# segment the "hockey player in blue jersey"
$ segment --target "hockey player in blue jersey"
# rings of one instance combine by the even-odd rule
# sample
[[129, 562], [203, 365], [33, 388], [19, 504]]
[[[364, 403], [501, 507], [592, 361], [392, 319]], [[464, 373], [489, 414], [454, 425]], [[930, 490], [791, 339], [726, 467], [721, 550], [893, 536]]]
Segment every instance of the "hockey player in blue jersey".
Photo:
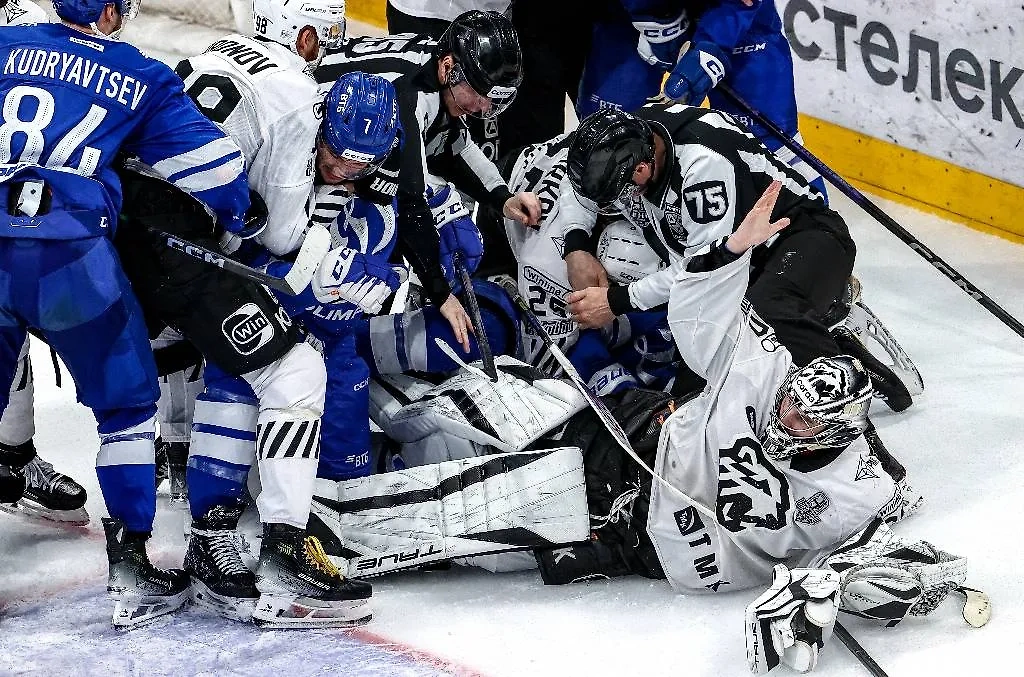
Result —
[[633, 112], [648, 98], [658, 94], [663, 78], [666, 97], [697, 106], [707, 97], [712, 108], [724, 111], [743, 122], [766, 146], [808, 179], [823, 195], [826, 189], [820, 176], [784, 146], [772, 134], [714, 88], [722, 80], [793, 138], [798, 135], [798, 116], [795, 96], [792, 55], [773, 0], [619, 0], [609, 3], [604, 17], [595, 23], [593, 45], [583, 77], [577, 112], [581, 120], [599, 108], [610, 106]]
[[[328, 375], [318, 477], [334, 480], [355, 478], [370, 474], [368, 366], [356, 349], [356, 330], [364, 314], [377, 314], [407, 276], [405, 269], [388, 262], [395, 244], [396, 229], [395, 198], [372, 190], [365, 182], [400, 144], [401, 129], [394, 86], [382, 77], [354, 71], [338, 78], [326, 98], [318, 143], [319, 196], [330, 195], [326, 201], [337, 214], [330, 224], [333, 248], [320, 265], [308, 290], [295, 297], [280, 296], [281, 303], [304, 325], [309, 341], [320, 348], [324, 356]], [[277, 263], [270, 265], [271, 272], [289, 264]]]
[[113, 623], [126, 628], [178, 608], [187, 598], [188, 580], [183, 571], [155, 569], [146, 556], [145, 542], [151, 531], [155, 510], [154, 467], [155, 405], [159, 392], [145, 322], [111, 244], [121, 203], [121, 187], [114, 169], [115, 153], [132, 152], [210, 207], [224, 227], [246, 237], [244, 216], [249, 200], [240, 149], [198, 112], [169, 68], [116, 39], [125, 22], [138, 12], [136, 0], [56, 0], [53, 6], [62, 23], [0, 29], [0, 97], [4, 114], [0, 129], [0, 271], [0, 404], [4, 404], [28, 327], [38, 330], [62, 358], [75, 380], [79, 400], [94, 410], [100, 439], [96, 474], [111, 518], [104, 520], [110, 576], [107, 590], [116, 603]]

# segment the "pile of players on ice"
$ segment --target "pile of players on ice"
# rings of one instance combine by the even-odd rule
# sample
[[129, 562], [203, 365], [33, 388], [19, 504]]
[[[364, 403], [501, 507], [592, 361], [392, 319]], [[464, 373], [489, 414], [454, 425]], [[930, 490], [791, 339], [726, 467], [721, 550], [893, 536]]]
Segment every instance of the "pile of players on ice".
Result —
[[[584, 118], [576, 131], [487, 159], [462, 118], [491, 122], [512, 103], [524, 75], [516, 29], [503, 14], [473, 11], [458, 16], [436, 41], [421, 35], [346, 38], [342, 0], [254, 0], [254, 35], [229, 35], [171, 70], [115, 38], [138, 9], [137, 0], [54, 0], [60, 22], [46, 23], [25, 0], [0, 1], [3, 123], [0, 127], [0, 270], [9, 284], [0, 285], [0, 373], [11, 382], [0, 427], [0, 508], [24, 516], [87, 524], [84, 489], [35, 454], [27, 331], [45, 339], [73, 373], [81, 401], [96, 413], [100, 440], [97, 473], [110, 517], [104, 519], [115, 627], [130, 628], [179, 608], [187, 599], [238, 621], [269, 627], [320, 627], [363, 623], [371, 618], [369, 575], [452, 560], [503, 570], [537, 566], [546, 585], [625, 575], [665, 578], [680, 593], [722, 593], [769, 586], [746, 610], [750, 668], [812, 668], [841, 611], [891, 624], [933, 611], [950, 592], [967, 596], [965, 559], [890, 530], [922, 503], [867, 417], [873, 396], [902, 411], [924, 387], [911, 361], [863, 302], [852, 274], [856, 246], [825, 194], [727, 114], [665, 99], [630, 114], [608, 107]], [[145, 554], [163, 478], [175, 500], [188, 500], [192, 521], [183, 570], [156, 569]], [[239, 520], [248, 507], [263, 525], [258, 538], [237, 538]], [[714, 83], [710, 73], [690, 84], [701, 100]], [[871, 354], [871, 337], [888, 359]]]

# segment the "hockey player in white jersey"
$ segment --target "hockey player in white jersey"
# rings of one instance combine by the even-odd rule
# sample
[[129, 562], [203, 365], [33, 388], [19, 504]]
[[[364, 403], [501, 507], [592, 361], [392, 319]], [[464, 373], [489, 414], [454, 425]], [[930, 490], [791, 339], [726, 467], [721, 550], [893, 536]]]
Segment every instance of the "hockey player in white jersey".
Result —
[[480, 235], [455, 189], [465, 192], [471, 198], [525, 224], [536, 224], [540, 209], [535, 196], [529, 193], [512, 194], [495, 166], [470, 137], [463, 118], [469, 115], [490, 118], [499, 115], [511, 102], [522, 79], [521, 54], [517, 34], [507, 18], [495, 12], [468, 11], [455, 19], [437, 43], [423, 35], [390, 36], [383, 38], [351, 38], [339, 50], [329, 50], [314, 75], [326, 87], [343, 73], [357, 70], [381, 75], [395, 82], [406, 140], [401, 155], [401, 186], [398, 196], [398, 232], [400, 253], [409, 260], [420, 279], [428, 299], [439, 308], [452, 327], [465, 352], [470, 352], [470, 319], [451, 290], [458, 285], [452, 259], [457, 252], [472, 273], [484, 252]]
[[[251, 333], [231, 334], [228, 342], [237, 354], [207, 355], [206, 390], [197, 400], [187, 474], [193, 525], [184, 567], [191, 574], [194, 600], [237, 620], [252, 620], [264, 627], [318, 627], [348, 625], [369, 620], [369, 584], [343, 578], [325, 557], [321, 545], [305, 528], [316, 474], [326, 383], [324, 360], [310, 344], [298, 342], [294, 323], [284, 310], [268, 296], [266, 310], [251, 304], [239, 307], [223, 326], [241, 326], [257, 313], [264, 319], [254, 326], [257, 335], [264, 334], [265, 320], [273, 315], [287, 339], [274, 348], [273, 334], [254, 342]], [[322, 240], [321, 257], [327, 256], [330, 238], [324, 227], [310, 222], [320, 120], [341, 113], [326, 110], [310, 73], [327, 47], [339, 44], [344, 35], [344, 1], [311, 0], [301, 3], [273, 0], [254, 1], [254, 37], [235, 34], [214, 42], [203, 54], [182, 61], [176, 70], [199, 108], [239, 143], [245, 157], [250, 188], [267, 202], [267, 223], [256, 242], [278, 258]], [[264, 531], [256, 576], [242, 564], [230, 535], [242, 510], [239, 501], [255, 451], [262, 486], [256, 501]], [[251, 355], [262, 348], [264, 358], [254, 365]], [[221, 245], [231, 253], [239, 244], [224, 240]], [[368, 158], [353, 158], [365, 165]]]
[[[848, 309], [840, 307], [852, 273], [856, 248], [844, 221], [798, 171], [781, 161], [724, 112], [668, 103], [651, 103], [632, 114], [612, 109], [601, 110], [584, 119], [574, 134], [568, 156], [568, 176], [574, 190], [595, 212], [620, 213], [642, 230], [670, 265], [666, 269], [621, 287], [607, 288], [591, 284], [569, 296], [570, 311], [585, 326], [604, 326], [624, 311], [650, 309], [665, 303], [675, 277], [685, 264], [686, 257], [718, 244], [733, 231], [770, 181], [777, 179], [783, 183], [777, 214], [793, 218], [793, 227], [755, 251], [751, 286], [747, 296], [760, 316], [773, 327], [798, 364], [805, 364], [818, 356], [842, 353], [837, 343], [841, 338], [819, 330], [823, 324], [841, 323]], [[912, 398], [907, 386], [863, 345], [855, 341], [843, 343], [843, 350], [853, 350], [872, 374], [878, 394], [897, 412], [911, 405]], [[587, 229], [566, 232], [565, 249], [571, 277], [575, 266], [594, 267], [593, 257], [586, 253]], [[830, 317], [839, 305], [838, 318]]]

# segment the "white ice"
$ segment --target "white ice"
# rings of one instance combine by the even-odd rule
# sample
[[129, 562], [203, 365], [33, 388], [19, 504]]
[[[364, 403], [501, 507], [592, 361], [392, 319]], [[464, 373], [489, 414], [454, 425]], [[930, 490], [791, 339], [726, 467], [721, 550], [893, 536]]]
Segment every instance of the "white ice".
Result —
[[[74, 403], [74, 391], [65, 372], [65, 386], [57, 390], [44, 346], [33, 348], [37, 391], [36, 442], [42, 456], [87, 486], [92, 524], [77, 530], [30, 526], [0, 513], [0, 674], [328, 675], [525, 674], [720, 676], [746, 674], [742, 614], [754, 591], [698, 597], [676, 596], [665, 582], [633, 578], [556, 587], [542, 586], [538, 573], [498, 574], [458, 568], [447, 572], [407, 573], [374, 581], [374, 620], [360, 632], [260, 631], [186, 609], [175, 617], [125, 635], [109, 629], [110, 604], [104, 599], [105, 559], [99, 517], [105, 513], [92, 467], [98, 443], [89, 411]], [[995, 607], [991, 623], [980, 630], [965, 625], [952, 598], [931, 616], [887, 629], [849, 618], [845, 624], [891, 675], [1008, 675], [1024, 631], [1024, 580], [1017, 570], [1024, 558], [1019, 519], [1024, 498], [1024, 450], [1020, 444], [1024, 391], [1024, 341], [873, 220], [833, 190], [833, 202], [849, 221], [859, 249], [856, 271], [864, 283], [865, 299], [912, 355], [924, 377], [927, 390], [906, 413], [894, 415], [878, 403], [873, 416], [890, 450], [900, 458], [928, 501], [921, 512], [896, 528], [898, 533], [924, 539], [969, 559], [968, 584], [988, 591]], [[890, 214], [1017, 318], [1024, 318], [1024, 247], [879, 200]], [[179, 565], [183, 554], [182, 515], [161, 499], [151, 551], [162, 565]], [[858, 677], [867, 673], [835, 639], [822, 654], [816, 674]]]

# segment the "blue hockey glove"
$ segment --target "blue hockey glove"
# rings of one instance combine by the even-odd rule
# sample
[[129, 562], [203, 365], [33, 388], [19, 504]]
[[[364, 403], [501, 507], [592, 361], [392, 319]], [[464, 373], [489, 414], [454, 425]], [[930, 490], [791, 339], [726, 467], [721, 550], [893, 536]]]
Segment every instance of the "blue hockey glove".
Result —
[[427, 203], [431, 210], [440, 240], [440, 257], [445, 276], [454, 291], [461, 288], [459, 277], [454, 268], [454, 258], [456, 253], [460, 254], [467, 269], [471, 274], [478, 266], [484, 251], [482, 237], [478, 228], [472, 220], [457, 191], [450, 184], [439, 190], [427, 189]]
[[704, 99], [709, 91], [724, 78], [729, 67], [729, 59], [723, 50], [717, 45], [707, 42], [701, 42], [693, 45], [682, 54], [670, 73], [665, 84], [665, 93], [669, 98], [691, 105], [699, 105]]
[[685, 10], [676, 20], [668, 20], [644, 17], [637, 17], [632, 23], [640, 35], [637, 47], [637, 51], [641, 58], [650, 65], [659, 66], [667, 70], [672, 68], [679, 58], [680, 51], [684, 46], [689, 25], [689, 19]]

